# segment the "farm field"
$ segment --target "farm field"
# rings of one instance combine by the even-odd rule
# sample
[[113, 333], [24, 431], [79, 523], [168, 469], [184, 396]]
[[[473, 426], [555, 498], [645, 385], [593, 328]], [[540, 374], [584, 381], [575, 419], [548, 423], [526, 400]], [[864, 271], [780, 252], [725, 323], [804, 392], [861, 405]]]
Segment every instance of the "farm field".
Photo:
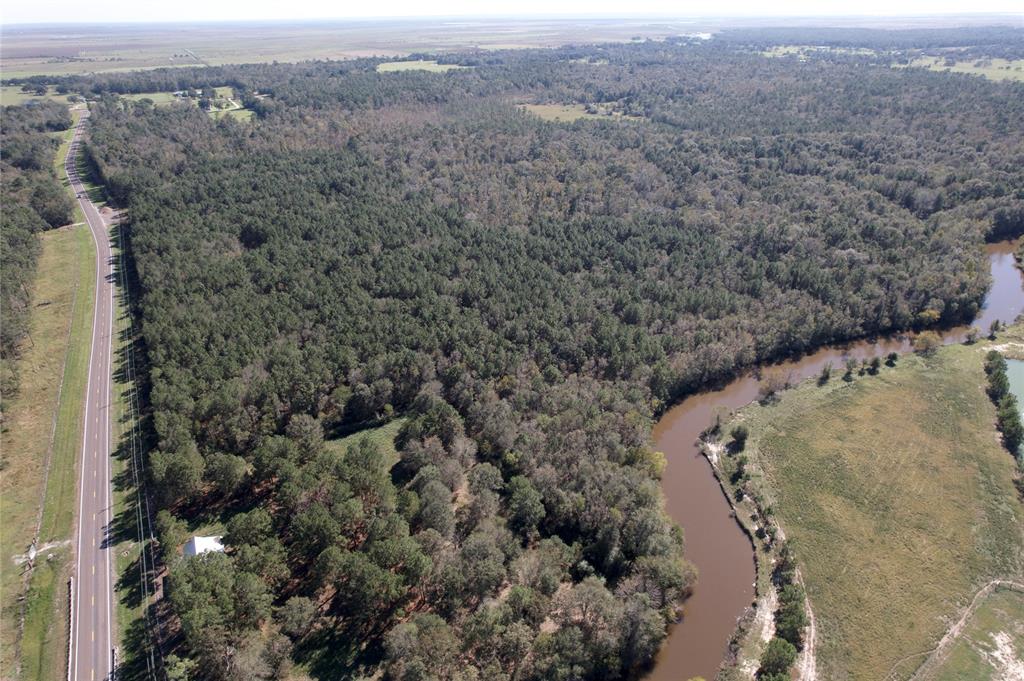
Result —
[[132, 25], [77, 28], [72, 32], [51, 27], [17, 26], [6, 29], [0, 52], [4, 79], [44, 74], [61, 75], [123, 71], [154, 68], [318, 59], [347, 59], [372, 56], [395, 57], [417, 52], [557, 46], [578, 41], [585, 34], [587, 42], [628, 41], [637, 36], [660, 38], [693, 30], [694, 23], [681, 20], [664, 21], [594, 19], [590, 20], [540, 19], [510, 23], [498, 20], [418, 21], [413, 20], [325, 22], [271, 24]]
[[[749, 427], [746, 469], [793, 545], [817, 621], [817, 669], [822, 678], [876, 679], [909, 677], [975, 594], [990, 579], [1020, 575], [1024, 559], [1020, 527], [1024, 513], [1013, 485], [1015, 461], [1000, 445], [994, 429], [994, 408], [985, 396], [982, 360], [988, 344], [943, 347], [934, 357], [904, 356], [894, 366], [844, 382], [836, 370], [825, 387], [812, 380], [782, 394], [777, 404], [749, 406], [724, 428], [727, 433], [738, 421]], [[907, 626], [891, 627], [896, 620]]]

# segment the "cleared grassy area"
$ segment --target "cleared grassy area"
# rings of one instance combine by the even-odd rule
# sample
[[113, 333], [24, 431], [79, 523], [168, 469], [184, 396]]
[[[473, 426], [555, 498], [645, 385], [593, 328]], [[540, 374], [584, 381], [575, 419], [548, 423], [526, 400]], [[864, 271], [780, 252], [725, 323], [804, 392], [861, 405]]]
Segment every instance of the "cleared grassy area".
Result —
[[57, 604], [67, 600], [68, 565], [74, 556], [70, 547], [62, 547], [48, 552], [49, 559], [40, 562], [36, 569], [26, 597], [26, 627], [21, 648], [23, 669], [21, 678], [51, 681], [60, 681], [65, 678], [67, 635], [65, 623], [67, 614], [65, 605], [58, 608]]
[[618, 120], [622, 119], [635, 120], [643, 120], [638, 116], [630, 116], [617, 111], [609, 105], [605, 104], [592, 105], [578, 104], [519, 104], [520, 108], [539, 117], [545, 121], [556, 122], [570, 122], [581, 119], [604, 120]]
[[[86, 226], [80, 225], [42, 233], [42, 249], [33, 296], [30, 338], [20, 364], [22, 374], [20, 392], [10, 403], [0, 441], [6, 464], [0, 485], [0, 514], [3, 518], [3, 531], [0, 536], [3, 564], [2, 589], [2, 665], [9, 670], [19, 651], [14, 644], [20, 611], [16, 601], [22, 589], [22, 569], [13, 563], [12, 556], [26, 552], [40, 520], [40, 544], [64, 542], [71, 537], [76, 495], [76, 458], [81, 436], [82, 403], [87, 373], [94, 289], [95, 251]], [[62, 644], [66, 639], [55, 596], [62, 596], [69, 550], [59, 547], [41, 553], [32, 579], [27, 600], [23, 656], [26, 679], [59, 677], [64, 668]], [[47, 562], [47, 553], [55, 557]]]
[[907, 66], [913, 68], [924, 68], [937, 71], [975, 75], [980, 75], [991, 80], [999, 81], [1003, 80], [1024, 81], [1024, 59], [1010, 60], [998, 58], [970, 61], [959, 61], [947, 66], [945, 58], [929, 56], [916, 58]]
[[23, 92], [20, 85], [12, 86], [0, 86], [0, 106], [5, 106], [18, 105], [32, 101], [41, 101], [45, 99], [52, 99], [61, 102], [67, 102], [67, 95], [58, 95], [54, 87], [50, 86], [46, 95], [42, 96]]
[[128, 94], [122, 95], [123, 98], [132, 101], [140, 101], [146, 99], [152, 101], [154, 105], [167, 105], [182, 101], [186, 102], [191, 101], [186, 98], [182, 99], [177, 97], [171, 92], [151, 92], [145, 93]]
[[326, 445], [329, 451], [342, 455], [347, 451], [349, 447], [358, 443], [367, 437], [379, 447], [392, 463], [397, 462], [399, 457], [395, 444], [395, 439], [406, 420], [405, 416], [388, 422], [381, 426], [362, 430], [345, 437], [326, 441]]
[[237, 108], [233, 109], [209, 111], [209, 115], [216, 120], [228, 116], [243, 121], [248, 121], [252, 119], [254, 115], [254, 111], [244, 108]]
[[[68, 193], [74, 194], [64, 169], [64, 162], [73, 137], [75, 128], [84, 112], [85, 103], [70, 107], [70, 113], [72, 117], [72, 125], [68, 130], [58, 133], [61, 141], [53, 162], [54, 169], [61, 184]], [[76, 224], [85, 222], [85, 216], [78, 202], [74, 201], [73, 215], [74, 223]]]
[[[744, 455], [753, 488], [771, 508], [795, 550], [818, 623], [817, 669], [821, 678], [867, 679], [908, 678], [936, 643], [982, 585], [994, 578], [1020, 575], [1024, 564], [1023, 509], [1013, 485], [1015, 462], [1001, 446], [994, 427], [995, 411], [984, 392], [983, 358], [989, 344], [944, 347], [933, 357], [903, 356], [894, 368], [882, 367], [878, 375], [855, 376], [848, 384], [836, 372], [824, 387], [811, 380], [786, 393], [774, 404], [750, 406], [740, 412], [725, 430], [742, 421], [751, 431]], [[722, 467], [727, 478], [736, 470], [737, 454], [723, 456]]]
[[587, 112], [585, 105], [579, 104], [521, 104], [520, 108], [539, 117], [544, 120], [555, 122], [570, 122], [581, 119], [599, 119], [604, 118], [597, 114]]
[[451, 64], [441, 64], [434, 60], [408, 60], [382, 63], [377, 66], [376, 70], [381, 73], [408, 71], [415, 71], [419, 70], [440, 73], [465, 68], [463, 66]]
[[[229, 86], [215, 87], [216, 97], [213, 101], [213, 107], [208, 113], [212, 118], [217, 119], [226, 116], [230, 116], [239, 120], [248, 121], [253, 117], [254, 113], [250, 110], [243, 108], [238, 102], [233, 99], [233, 89]], [[177, 97], [171, 92], [151, 92], [122, 95], [125, 99], [132, 101], [150, 100], [156, 106], [166, 106], [178, 103], [185, 103], [198, 106], [198, 99], [185, 97]]]
[[1019, 678], [1024, 668], [1024, 592], [1009, 588], [998, 588], [989, 594], [971, 616], [963, 630], [944, 659], [934, 671], [922, 676], [929, 681], [961, 681], [967, 679], [1008, 679]]

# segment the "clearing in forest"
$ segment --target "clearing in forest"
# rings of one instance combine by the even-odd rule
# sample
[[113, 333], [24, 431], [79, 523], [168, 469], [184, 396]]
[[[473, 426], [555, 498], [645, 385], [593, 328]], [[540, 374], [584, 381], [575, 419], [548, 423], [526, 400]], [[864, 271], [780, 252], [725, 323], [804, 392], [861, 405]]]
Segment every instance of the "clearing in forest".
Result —
[[405, 61], [397, 61], [378, 64], [376, 70], [381, 73], [408, 71], [426, 71], [440, 73], [458, 69], [467, 68], [463, 66], [455, 64], [443, 64], [439, 63], [435, 60], [407, 60]]
[[995, 427], [995, 409], [984, 392], [983, 358], [989, 343], [944, 347], [931, 356], [902, 356], [894, 367], [882, 365], [875, 376], [868, 371], [845, 382], [837, 369], [822, 387], [814, 379], [784, 393], [775, 403], [749, 406], [737, 416], [751, 432], [744, 453], [752, 487], [762, 494], [794, 548], [817, 621], [817, 663], [820, 677], [858, 679], [907, 678], [918, 668], [978, 590], [991, 579], [1020, 576], [1024, 558], [1021, 531], [1024, 509], [1014, 487], [1015, 461], [1000, 443]]
[[923, 56], [912, 61], [908, 67], [925, 68], [930, 70], [983, 76], [988, 79], [999, 81], [1003, 80], [1024, 81], [1024, 59], [1010, 60], [999, 58], [989, 58], [976, 60], [956, 61], [949, 63], [943, 57]]
[[399, 455], [395, 445], [395, 440], [407, 419], [403, 416], [392, 420], [377, 427], [363, 429], [341, 438], [327, 440], [325, 444], [329, 451], [342, 455], [352, 446], [356, 445], [365, 438], [370, 439], [392, 464], [398, 461]]
[[522, 109], [537, 116], [546, 121], [557, 122], [571, 122], [581, 119], [606, 120], [616, 120], [620, 119], [641, 120], [641, 117], [625, 114], [618, 110], [615, 103], [605, 104], [522, 104], [518, 106]]

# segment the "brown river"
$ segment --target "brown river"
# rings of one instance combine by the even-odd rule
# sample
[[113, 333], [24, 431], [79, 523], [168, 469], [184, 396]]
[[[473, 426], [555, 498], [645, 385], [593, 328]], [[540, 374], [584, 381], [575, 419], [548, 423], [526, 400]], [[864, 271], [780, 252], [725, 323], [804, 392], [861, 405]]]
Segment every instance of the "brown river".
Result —
[[[656, 447], [666, 455], [668, 464], [662, 478], [668, 514], [685, 529], [686, 556], [699, 570], [697, 587], [685, 604], [684, 617], [671, 631], [646, 681], [683, 681], [697, 675], [713, 680], [738, 619], [754, 599], [755, 566], [752, 544], [731, 515], [730, 505], [697, 445], [698, 436], [712, 423], [715, 413], [743, 407], [758, 397], [759, 381], [751, 371], [718, 390], [693, 395], [665, 413], [652, 431]], [[983, 308], [973, 325], [986, 332], [993, 321], [1012, 322], [1024, 309], [1024, 291], [1021, 274], [1014, 264], [1014, 242], [987, 245], [993, 282]], [[812, 354], [776, 365], [793, 383], [818, 374], [829, 361], [839, 369], [848, 357], [861, 358], [910, 350], [910, 342], [905, 336], [893, 336], [874, 341], [860, 341], [838, 346], [826, 346]], [[943, 332], [945, 343], [964, 341], [966, 326]]]

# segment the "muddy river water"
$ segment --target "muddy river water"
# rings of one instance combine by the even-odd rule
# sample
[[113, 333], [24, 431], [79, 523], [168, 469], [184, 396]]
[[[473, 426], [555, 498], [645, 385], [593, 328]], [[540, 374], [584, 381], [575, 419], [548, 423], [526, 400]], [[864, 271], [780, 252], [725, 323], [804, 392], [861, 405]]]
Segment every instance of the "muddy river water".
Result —
[[[686, 601], [683, 620], [673, 627], [651, 673], [644, 678], [650, 681], [683, 681], [697, 675], [713, 680], [738, 619], [754, 599], [755, 568], [752, 544], [733, 519], [728, 501], [696, 445], [699, 435], [711, 424], [716, 413], [742, 407], [757, 398], [760, 381], [750, 372], [718, 390], [693, 395], [665, 413], [652, 431], [656, 447], [666, 455], [668, 464], [662, 477], [668, 514], [685, 529], [686, 557], [698, 567], [699, 579], [693, 595]], [[986, 332], [993, 321], [1012, 322], [1024, 309], [1024, 292], [1020, 270], [1014, 266], [1014, 243], [1006, 242], [987, 246], [993, 279], [984, 307], [973, 324]], [[773, 372], [781, 371], [792, 383], [815, 375], [829, 362], [839, 369], [849, 357], [860, 358], [910, 350], [909, 338], [896, 336], [872, 341], [860, 341], [838, 346], [827, 346], [810, 355], [773, 366]], [[960, 342], [965, 338], [966, 326], [943, 332], [945, 342]]]

